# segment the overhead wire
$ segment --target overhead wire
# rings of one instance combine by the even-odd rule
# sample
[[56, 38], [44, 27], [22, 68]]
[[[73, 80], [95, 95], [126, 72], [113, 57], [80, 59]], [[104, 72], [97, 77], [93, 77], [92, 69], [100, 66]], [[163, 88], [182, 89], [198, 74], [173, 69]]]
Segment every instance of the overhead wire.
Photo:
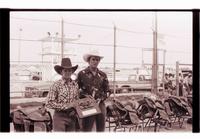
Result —
[[[113, 29], [113, 27], [103, 26], [97, 25], [93, 25], [83, 24], [71, 22], [64, 21], [64, 23], [74, 25], [88, 27], [96, 28], [109, 29]], [[56, 20], [50, 20], [44, 19], [28, 18], [24, 18], [11, 16], [11, 19], [27, 20], [32, 21], [47, 22], [54, 22], [59, 23], [62, 21]], [[131, 33], [143, 35], [152, 35], [152, 33], [150, 32], [142, 32], [136, 31], [125, 29], [119, 27], [115, 28], [119, 31], [121, 31]], [[190, 38], [193, 36], [181, 36], [169, 34], [163, 33], [158, 33], [158, 35], [166, 36], [168, 37], [175, 38], [173, 37], [178, 38]]]
[[[90, 46], [88, 45], [92, 46], [96, 46], [105, 47], [105, 46], [109, 47], [113, 47], [113, 44], [100, 44], [90, 43], [76, 42], [66, 42], [69, 44], [84, 45]], [[140, 47], [136, 47], [124, 45], [116, 45], [116, 47], [126, 48], [141, 49], [152, 49], [154, 48]], [[38, 42], [42, 42], [42, 40], [38, 40], [24, 39], [10, 38], [10, 40], [21, 41], [27, 41]], [[187, 53], [188, 54], [192, 52], [189, 52], [179, 51], [167, 50], [167, 52], [180, 53]], [[160, 50], [165, 50], [163, 49], [162, 49]]]
[[[27, 18], [17, 17], [11, 16], [11, 19], [26, 20], [32, 21], [47, 22], [54, 22], [59, 23], [62, 21], [56, 20], [39, 19], [33, 18]], [[69, 22], [64, 21], [64, 23], [69, 24], [80, 26], [96, 28], [109, 29], [113, 29], [112, 27], [96, 25], [90, 25], [77, 23]], [[100, 44], [90, 43], [74, 42], [68, 42], [66, 43], [73, 44], [83, 45], [98, 46], [104, 46], [113, 47], [113, 44]], [[152, 35], [152, 33], [150, 32], [141, 32], [129, 30], [117, 27], [116, 29], [119, 31], [121, 31], [131, 33], [143, 35]], [[9, 40], [27, 41], [38, 42], [42, 42], [42, 40], [25, 39], [20, 39], [12, 38]], [[141, 49], [145, 49], [145, 47], [136, 47], [124, 45], [116, 45], [117, 47], [130, 48]], [[177, 37], [181, 38], [184, 36], [178, 36], [169, 34], [159, 33], [159, 34], [163, 36], [174, 37], [172, 38]], [[178, 51], [167, 50], [168, 52], [179, 53], [190, 53], [192, 52], [188, 52]], [[148, 47], [147, 49], [149, 49]]]

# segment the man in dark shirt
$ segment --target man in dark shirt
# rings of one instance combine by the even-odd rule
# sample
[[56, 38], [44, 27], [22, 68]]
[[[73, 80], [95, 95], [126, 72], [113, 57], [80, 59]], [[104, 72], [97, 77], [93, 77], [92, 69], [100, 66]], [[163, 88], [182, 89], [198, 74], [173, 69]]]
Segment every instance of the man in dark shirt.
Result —
[[103, 57], [99, 55], [97, 51], [93, 51], [89, 53], [84, 55], [83, 57], [84, 61], [88, 63], [89, 65], [88, 67], [78, 73], [78, 83], [80, 90], [80, 98], [83, 98], [89, 95], [93, 97], [99, 105], [101, 112], [100, 114], [93, 116], [87, 117], [82, 120], [82, 125], [83, 131], [92, 131], [93, 126], [96, 121], [96, 129], [99, 133], [99, 131], [104, 131], [105, 129], [106, 108], [105, 105], [104, 101], [107, 97], [107, 93], [111, 90], [109, 90], [109, 83], [107, 77], [107, 75], [102, 71], [97, 68], [100, 61]]

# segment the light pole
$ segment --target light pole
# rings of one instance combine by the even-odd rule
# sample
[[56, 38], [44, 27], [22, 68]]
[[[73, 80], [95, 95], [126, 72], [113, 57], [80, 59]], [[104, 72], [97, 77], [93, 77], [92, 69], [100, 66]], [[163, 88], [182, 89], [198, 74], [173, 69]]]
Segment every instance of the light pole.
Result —
[[159, 93], [158, 92], [157, 83], [158, 73], [157, 75], [158, 69], [158, 60], [157, 45], [157, 13], [155, 12], [154, 28], [153, 31], [153, 59], [152, 74], [152, 86], [153, 84], [152, 88], [152, 92], [155, 94]]

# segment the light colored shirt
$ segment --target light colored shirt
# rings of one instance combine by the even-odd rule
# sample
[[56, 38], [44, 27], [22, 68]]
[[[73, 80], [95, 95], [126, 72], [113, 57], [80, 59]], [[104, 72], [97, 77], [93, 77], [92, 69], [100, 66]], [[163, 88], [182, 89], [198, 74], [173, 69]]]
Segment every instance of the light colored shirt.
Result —
[[56, 81], [50, 88], [47, 98], [46, 103], [46, 107], [53, 109], [59, 110], [63, 110], [67, 109], [67, 105], [68, 105], [74, 101], [74, 100], [78, 99], [79, 90], [77, 82], [70, 80], [72, 81], [67, 82], [63, 79], [59, 79], [61, 80]]

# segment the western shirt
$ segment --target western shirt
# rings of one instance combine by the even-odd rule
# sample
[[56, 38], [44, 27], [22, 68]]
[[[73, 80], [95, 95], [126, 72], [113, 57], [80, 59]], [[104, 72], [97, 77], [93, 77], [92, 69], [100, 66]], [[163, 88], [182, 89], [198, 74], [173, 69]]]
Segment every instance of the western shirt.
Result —
[[78, 98], [79, 90], [77, 82], [71, 80], [68, 82], [65, 81], [67, 80], [61, 79], [57, 81], [53, 83], [53, 84], [50, 88], [47, 98], [46, 103], [46, 107], [53, 109], [59, 110], [63, 110], [65, 109], [64, 106], [71, 103], [76, 99]]
[[95, 99], [99, 99], [104, 100], [107, 98], [107, 92], [110, 92], [109, 87], [109, 82], [107, 78], [107, 76], [102, 70], [101, 72], [98, 68], [95, 75], [93, 74], [89, 67], [87, 67], [87, 68], [83, 70], [78, 73], [78, 78], [77, 76], [78, 83], [80, 90], [80, 98], [82, 98], [86, 95], [90, 95], [94, 97]]

